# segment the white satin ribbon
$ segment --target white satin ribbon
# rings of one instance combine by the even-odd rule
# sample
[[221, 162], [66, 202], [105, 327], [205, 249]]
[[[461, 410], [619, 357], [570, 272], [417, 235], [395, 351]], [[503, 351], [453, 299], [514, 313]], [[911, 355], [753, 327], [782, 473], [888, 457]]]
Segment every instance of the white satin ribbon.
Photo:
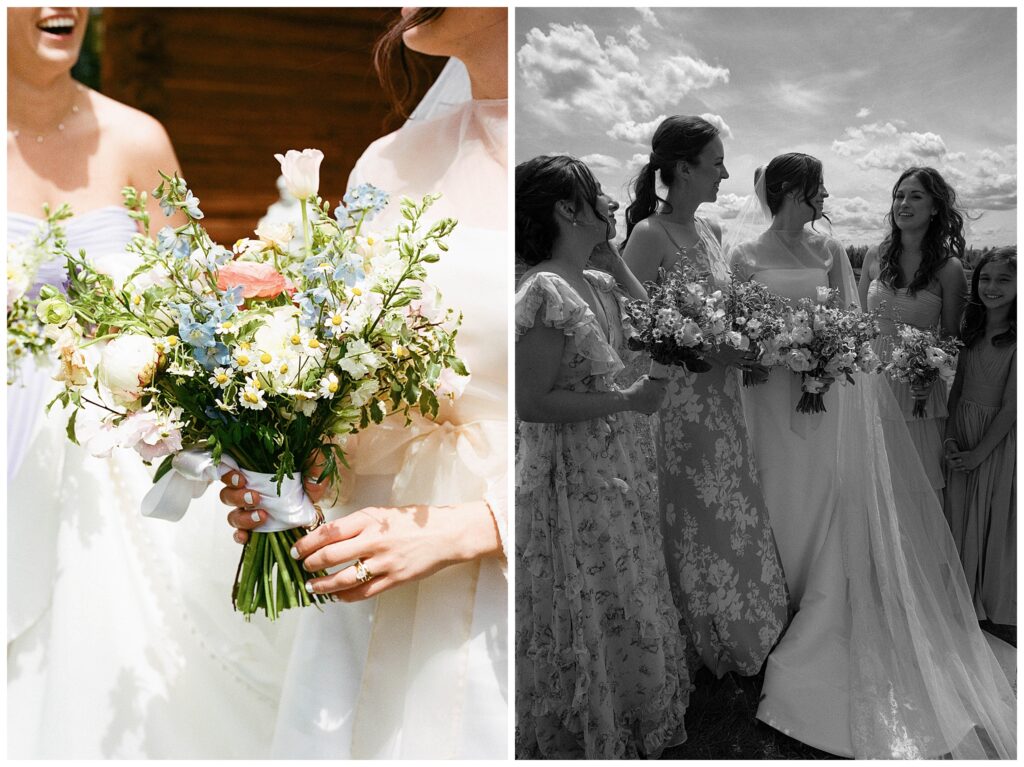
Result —
[[176, 521], [183, 517], [193, 499], [200, 497], [211, 483], [233, 470], [242, 472], [246, 479], [246, 487], [261, 495], [259, 506], [267, 512], [269, 518], [255, 530], [266, 533], [312, 525], [318, 515], [309, 497], [305, 494], [301, 479], [285, 477], [279, 493], [274, 475], [241, 470], [231, 456], [223, 455], [219, 463], [214, 463], [211, 451], [193, 449], [180, 452], [172, 458], [172, 469], [153, 485], [142, 500], [141, 511], [145, 517]]

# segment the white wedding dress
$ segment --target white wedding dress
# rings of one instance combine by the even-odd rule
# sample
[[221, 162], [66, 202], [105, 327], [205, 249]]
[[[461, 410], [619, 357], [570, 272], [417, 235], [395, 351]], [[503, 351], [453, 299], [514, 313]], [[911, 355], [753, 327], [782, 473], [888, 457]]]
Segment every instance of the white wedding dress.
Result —
[[[288, 625], [247, 624], [231, 610], [230, 593], [239, 550], [225, 531], [223, 510], [212, 492], [178, 526], [140, 517], [139, 504], [152, 475], [133, 450], [116, 450], [110, 458], [95, 458], [66, 439], [67, 414], [58, 403], [48, 415], [42, 408], [60, 389], [49, 366], [26, 361], [20, 384], [8, 387], [7, 584], [7, 756], [11, 758], [261, 758], [268, 750], [284, 665], [278, 658], [287, 651]], [[138, 229], [122, 208], [106, 206], [65, 221], [70, 249], [85, 248], [91, 259], [117, 271], [125, 243]], [[29, 216], [8, 212], [8, 241], [30, 236], [41, 222]]]
[[[508, 758], [508, 717], [507, 578], [504, 559], [496, 557], [443, 569], [428, 578], [392, 589], [362, 603], [328, 603], [322, 611], [303, 609], [278, 718], [272, 754], [277, 758]], [[443, 195], [427, 217], [453, 216], [459, 220], [446, 252], [428, 275], [442, 292], [445, 304], [464, 313], [456, 348], [471, 370], [472, 379], [461, 397], [443, 408], [435, 423], [418, 417], [409, 429], [393, 418], [350, 439], [345, 449], [353, 471], [345, 480], [346, 500], [325, 512], [332, 518], [372, 505], [445, 504], [484, 500], [490, 505], [503, 540], [507, 526], [507, 309], [510, 296], [506, 226], [507, 182], [507, 101], [464, 101], [426, 119], [414, 120], [370, 146], [355, 166], [349, 185], [368, 182], [388, 192], [395, 202], [401, 194], [416, 198], [433, 191]], [[384, 233], [396, 222], [397, 204], [369, 226]]]
[[[979, 629], [953, 542], [899, 409], [884, 381], [858, 374], [856, 386], [833, 385], [825, 398], [826, 413], [805, 416], [794, 411], [800, 394], [799, 377], [777, 368], [766, 384], [744, 389], [744, 410], [762, 477], [765, 498], [797, 614], [768, 660], [758, 718], [790, 736], [830, 753], [861, 758], [1015, 758], [1015, 696], [1008, 680], [1015, 675], [1013, 649], [993, 639], [993, 649]], [[831, 238], [804, 230], [800, 234], [770, 231], [731, 250], [731, 258], [741, 276], [756, 279], [786, 298], [814, 297], [818, 286], [839, 287], [846, 304], [857, 301], [852, 274], [842, 245]]]

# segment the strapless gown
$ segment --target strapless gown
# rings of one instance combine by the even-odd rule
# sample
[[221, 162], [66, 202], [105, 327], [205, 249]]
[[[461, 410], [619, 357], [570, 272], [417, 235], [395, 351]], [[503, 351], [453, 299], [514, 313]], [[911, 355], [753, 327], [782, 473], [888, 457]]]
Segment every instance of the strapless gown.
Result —
[[[833, 385], [825, 398], [827, 412], [815, 415], [796, 414], [800, 377], [775, 369], [767, 384], [744, 391], [744, 402], [770, 517], [797, 612], [768, 661], [757, 718], [786, 734], [832, 754], [862, 758], [1015, 757], [1014, 648], [985, 637], [978, 628], [953, 543], [905, 427], [903, 417], [886, 384], [859, 374], [855, 386]], [[755, 269], [752, 276], [786, 298], [812, 297], [817, 287], [831, 283], [824, 268]], [[852, 280], [844, 282], [844, 290], [852, 296]]]
[[[926, 417], [918, 418], [913, 415], [914, 399], [909, 384], [893, 380], [884, 376], [903, 412], [907, 427], [932, 486], [938, 493], [944, 486], [942, 455], [942, 441], [946, 423], [949, 385], [940, 379], [931, 388], [926, 403]], [[906, 289], [892, 289], [875, 279], [870, 283], [867, 295], [867, 309], [872, 310], [881, 307], [882, 315], [880, 322], [882, 334], [875, 344], [876, 352], [882, 360], [887, 360], [892, 348], [898, 340], [896, 323], [908, 324], [923, 330], [935, 330], [939, 327], [942, 307], [941, 297], [924, 289], [911, 296]]]
[[[138, 504], [152, 477], [134, 450], [116, 450], [110, 458], [94, 458], [65, 438], [66, 413], [57, 405], [46, 415], [42, 407], [59, 389], [49, 365], [26, 362], [21, 385], [8, 387], [8, 547], [7, 756], [13, 758], [258, 758], [268, 753], [280, 685], [289, 627], [245, 622], [231, 610], [230, 596], [237, 553], [213, 490], [177, 525], [141, 518]], [[123, 209], [109, 206], [75, 217], [65, 223], [71, 249], [85, 248], [94, 262], [116, 271], [124, 259], [123, 246], [138, 229]], [[8, 213], [8, 239], [30, 236], [40, 222], [30, 216]]]

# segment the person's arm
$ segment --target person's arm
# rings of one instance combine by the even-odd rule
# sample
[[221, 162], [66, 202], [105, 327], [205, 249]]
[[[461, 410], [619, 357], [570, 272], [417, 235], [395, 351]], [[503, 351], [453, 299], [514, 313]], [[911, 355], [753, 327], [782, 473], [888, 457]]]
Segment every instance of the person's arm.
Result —
[[1016, 361], [1015, 356], [1011, 363], [1000, 408], [980, 442], [971, 449], [954, 452], [950, 455], [950, 461], [955, 469], [968, 472], [976, 469], [1015, 426], [1016, 412]]
[[665, 393], [665, 383], [642, 377], [626, 390], [602, 392], [575, 392], [555, 387], [564, 349], [565, 335], [560, 329], [536, 324], [517, 339], [516, 345], [515, 396], [517, 416], [525, 422], [566, 423], [588, 420], [627, 410], [636, 410], [649, 414], [656, 411]]
[[877, 264], [878, 250], [877, 246], [872, 246], [866, 251], [862, 264], [861, 272], [858, 282], [858, 292], [862, 309], [866, 311], [868, 306], [867, 299], [869, 287], [871, 282], [874, 278], [873, 272]]
[[948, 462], [952, 454], [959, 451], [960, 447], [954, 434], [955, 426], [955, 414], [961, 395], [965, 373], [966, 349], [961, 349], [958, 359], [957, 368], [947, 402], [947, 409], [948, 415], [946, 422], [943, 444], [944, 459]]
[[611, 242], [607, 242], [597, 245], [591, 257], [591, 265], [610, 273], [623, 291], [631, 297], [645, 301], [648, 297], [647, 292], [622, 258], [616, 246]]
[[962, 264], [959, 259], [952, 257], [943, 266], [938, 275], [941, 291], [942, 302], [941, 317], [941, 333], [946, 336], [959, 337], [960, 331], [960, 324], [964, 309], [968, 288]]
[[663, 235], [652, 226], [649, 221], [645, 220], [637, 224], [629, 238], [622, 253], [622, 257], [631, 272], [640, 283], [657, 282], [659, 278], [659, 270], [663, 264], [663, 257], [665, 250]]
[[[131, 140], [126, 148], [127, 183], [148, 194], [147, 211], [150, 217], [152, 235], [164, 226], [181, 226], [188, 219], [179, 211], [169, 218], [165, 216], [152, 192], [161, 183], [160, 172], [170, 175], [177, 173], [181, 176], [181, 169], [167, 132], [157, 120], [143, 113], [132, 110], [131, 116]], [[196, 197], [202, 196], [197, 189]]]

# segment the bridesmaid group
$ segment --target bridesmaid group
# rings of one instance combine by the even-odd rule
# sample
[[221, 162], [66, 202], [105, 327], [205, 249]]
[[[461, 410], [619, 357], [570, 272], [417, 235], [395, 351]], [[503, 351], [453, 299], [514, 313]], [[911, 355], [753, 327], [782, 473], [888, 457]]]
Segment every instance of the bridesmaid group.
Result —
[[[714, 674], [765, 675], [758, 719], [810, 745], [837, 755], [864, 758], [1012, 758], [1016, 756], [1013, 648], [980, 632], [979, 621], [1015, 626], [1015, 247], [990, 251], [965, 278], [963, 220], [953, 188], [932, 168], [909, 168], [894, 183], [886, 231], [865, 258], [858, 285], [842, 244], [824, 232], [825, 169], [816, 157], [782, 154], [758, 170], [752, 202], [766, 213], [762, 228], [724, 249], [720, 225], [697, 209], [716, 200], [720, 182], [729, 177], [720, 131], [701, 117], [665, 118], [654, 134], [649, 160], [635, 181], [621, 257], [614, 244], [617, 209], [584, 163], [566, 156], [537, 157], [516, 168], [516, 404], [519, 421], [516, 468], [516, 752], [518, 758], [655, 758], [686, 739], [683, 720], [695, 672], [704, 666]], [[876, 375], [827, 391], [825, 414], [795, 413], [799, 389], [786, 371], [769, 371], [738, 352], [711, 353], [707, 373], [673, 368], [667, 377], [622, 381], [624, 352], [618, 299], [647, 296], [644, 287], [685, 266], [695, 266], [719, 286], [733, 279], [755, 279], [788, 300], [815, 295], [819, 287], [837, 288], [845, 304], [879, 311], [884, 329], [876, 350], [885, 355], [901, 322], [959, 337], [964, 342], [954, 382], [914, 390]], [[654, 440], [656, 473], [638, 447]], [[927, 397], [927, 419], [912, 415], [914, 401]], [[743, 388], [740, 369], [762, 382]]]

